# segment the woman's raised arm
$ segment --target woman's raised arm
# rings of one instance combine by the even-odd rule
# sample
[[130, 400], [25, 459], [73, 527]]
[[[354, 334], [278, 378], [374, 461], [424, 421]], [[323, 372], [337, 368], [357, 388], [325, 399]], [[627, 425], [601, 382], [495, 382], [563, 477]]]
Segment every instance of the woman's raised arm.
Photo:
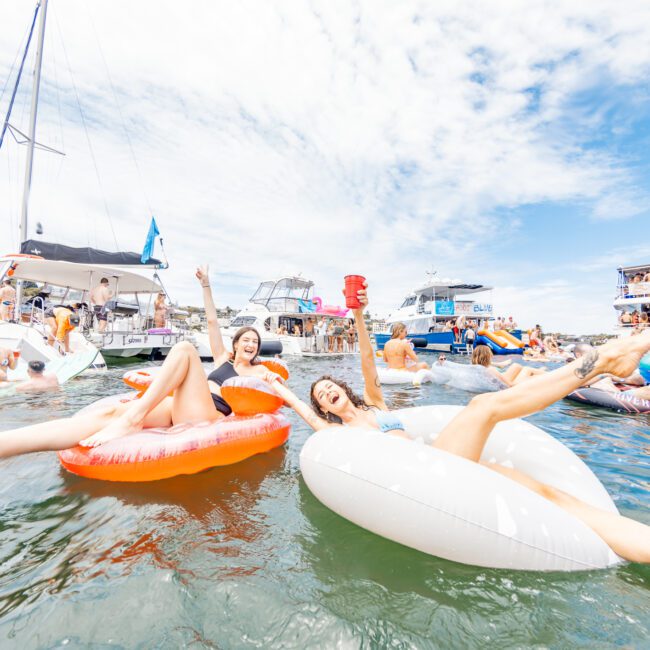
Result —
[[269, 372], [263, 379], [269, 383], [272, 387], [285, 402], [291, 408], [311, 427], [316, 431], [332, 425], [316, 414], [312, 408], [306, 403], [298, 398], [282, 381], [280, 377], [274, 373]]
[[366, 292], [367, 283], [364, 283], [364, 288], [358, 291], [358, 299], [361, 304], [360, 308], [352, 310], [357, 328], [362, 370], [365, 385], [364, 388], [364, 398], [366, 402], [383, 410], [388, 410], [384, 400], [375, 362], [375, 355], [363, 315], [364, 309], [368, 306], [367, 290]]
[[196, 276], [200, 283], [203, 291], [203, 298], [205, 311], [208, 324], [208, 332], [210, 348], [212, 353], [214, 363], [217, 365], [227, 360], [228, 352], [224, 344], [223, 339], [218, 321], [217, 312], [210, 287], [209, 276], [209, 265], [198, 266], [196, 272]]

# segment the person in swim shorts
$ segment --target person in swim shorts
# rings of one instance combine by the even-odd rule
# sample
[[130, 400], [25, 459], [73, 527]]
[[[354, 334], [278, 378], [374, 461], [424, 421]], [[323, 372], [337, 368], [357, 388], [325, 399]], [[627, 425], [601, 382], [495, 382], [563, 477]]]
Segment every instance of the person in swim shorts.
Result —
[[60, 305], [52, 307], [45, 312], [46, 319], [46, 323], [49, 327], [48, 343], [53, 347], [56, 341], [63, 349], [65, 353], [70, 353], [69, 339], [69, 335], [79, 324], [80, 320], [78, 314], [71, 308]]
[[383, 359], [390, 369], [403, 370], [414, 372], [424, 369], [429, 369], [429, 365], [425, 362], [419, 361], [417, 356], [413, 350], [412, 344], [407, 338], [407, 329], [405, 324], [401, 322], [393, 323], [391, 330], [391, 339], [386, 342], [383, 351]]
[[102, 333], [106, 330], [107, 322], [106, 303], [114, 296], [113, 292], [110, 288], [108, 279], [104, 277], [100, 279], [100, 284], [91, 290], [90, 295], [90, 299], [95, 317], [98, 322], [98, 332]]
[[[480, 459], [491, 432], [499, 422], [527, 416], [540, 411], [601, 374], [628, 375], [637, 367], [643, 355], [650, 350], [650, 330], [638, 336], [612, 341], [585, 356], [551, 372], [538, 375], [526, 382], [501, 391], [475, 396], [465, 408], [445, 427], [432, 444], [438, 448], [489, 468], [524, 486], [581, 520], [605, 541], [615, 553], [630, 561], [650, 563], [650, 527], [632, 519], [596, 508], [562, 491], [540, 482], [520, 471]], [[368, 305], [366, 283], [358, 295], [361, 308], [353, 311], [358, 330], [364, 386], [363, 398], [354, 393], [347, 383], [327, 375], [316, 380], [310, 389], [311, 406], [301, 400], [287, 387], [279, 381], [273, 380], [272, 385], [285, 402], [316, 431], [335, 425], [344, 425], [369, 428], [407, 438], [404, 425], [396, 415], [390, 412], [384, 400], [375, 364], [373, 350], [363, 317], [363, 311]], [[467, 490], [476, 489], [468, 484]]]
[[0, 289], [0, 320], [9, 321], [14, 319], [15, 302], [16, 298], [16, 292], [9, 279], [4, 280]]

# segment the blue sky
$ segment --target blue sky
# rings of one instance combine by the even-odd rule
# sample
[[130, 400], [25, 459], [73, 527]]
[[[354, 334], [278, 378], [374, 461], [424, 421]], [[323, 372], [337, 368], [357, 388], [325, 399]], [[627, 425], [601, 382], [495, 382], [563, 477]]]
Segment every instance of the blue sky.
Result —
[[[79, 0], [50, 0], [38, 139], [66, 151], [66, 158], [37, 154], [31, 220], [43, 222], [48, 240], [115, 249], [111, 223], [121, 248], [140, 249], [153, 211], [164, 236], [171, 267], [164, 280], [181, 304], [200, 300], [191, 271], [196, 262], [210, 261], [218, 302], [240, 307], [262, 279], [295, 272], [313, 279], [327, 302], [335, 302], [343, 274], [364, 273], [371, 282], [372, 311], [384, 315], [433, 268], [442, 276], [492, 284], [495, 308], [528, 326], [540, 321], [548, 329], [581, 333], [611, 330], [615, 314], [611, 307], [618, 264], [650, 263], [650, 5], [646, 2], [589, 2], [356, 2], [196, 2], [190, 10], [176, 2], [83, 2]], [[24, 152], [11, 140], [0, 151], [1, 240], [15, 246]], [[0, 88], [7, 78], [34, 8], [28, 1], [6, 8], [0, 40]], [[12, 122], [26, 130], [28, 100], [22, 93]], [[81, 123], [75, 94], [79, 93], [91, 145]], [[0, 102], [1, 113], [9, 101], [6, 91]]]

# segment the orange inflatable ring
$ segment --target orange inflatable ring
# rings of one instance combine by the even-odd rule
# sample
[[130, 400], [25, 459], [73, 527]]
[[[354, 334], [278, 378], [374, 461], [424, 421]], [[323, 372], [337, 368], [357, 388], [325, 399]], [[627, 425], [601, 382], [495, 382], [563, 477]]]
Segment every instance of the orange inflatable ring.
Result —
[[261, 364], [265, 366], [268, 370], [277, 374], [282, 377], [285, 381], [289, 379], [289, 371], [287, 366], [285, 362], [278, 358], [262, 358], [260, 360]]
[[[290, 424], [284, 416], [272, 412], [253, 416], [230, 416], [214, 421], [195, 424], [181, 424], [170, 428], [150, 429], [110, 441], [98, 447], [88, 448], [78, 446], [58, 452], [61, 464], [69, 471], [83, 477], [111, 481], [137, 482], [159, 480], [182, 474], [193, 474], [209, 468], [236, 463], [259, 453], [264, 453], [285, 443], [290, 431]], [[86, 410], [125, 401], [125, 395], [104, 398]]]
[[224, 381], [221, 387], [221, 395], [236, 415], [251, 415], [259, 413], [273, 413], [285, 404], [283, 400], [267, 383], [256, 377], [234, 377]]
[[140, 392], [145, 391], [149, 386], [153, 380], [155, 373], [150, 370], [140, 369], [127, 371], [123, 376], [123, 380], [126, 385]]

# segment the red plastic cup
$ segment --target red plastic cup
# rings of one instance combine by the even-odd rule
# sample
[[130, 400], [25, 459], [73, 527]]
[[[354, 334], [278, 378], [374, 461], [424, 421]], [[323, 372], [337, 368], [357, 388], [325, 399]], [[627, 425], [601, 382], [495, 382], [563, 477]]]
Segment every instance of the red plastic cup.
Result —
[[346, 307], [352, 309], [358, 309], [362, 306], [358, 299], [358, 291], [364, 288], [363, 286], [366, 281], [366, 277], [359, 275], [348, 275], [344, 277], [345, 283], [345, 297]]
[[15, 359], [18, 359], [20, 356], [20, 350], [13, 350], [13, 355]]

